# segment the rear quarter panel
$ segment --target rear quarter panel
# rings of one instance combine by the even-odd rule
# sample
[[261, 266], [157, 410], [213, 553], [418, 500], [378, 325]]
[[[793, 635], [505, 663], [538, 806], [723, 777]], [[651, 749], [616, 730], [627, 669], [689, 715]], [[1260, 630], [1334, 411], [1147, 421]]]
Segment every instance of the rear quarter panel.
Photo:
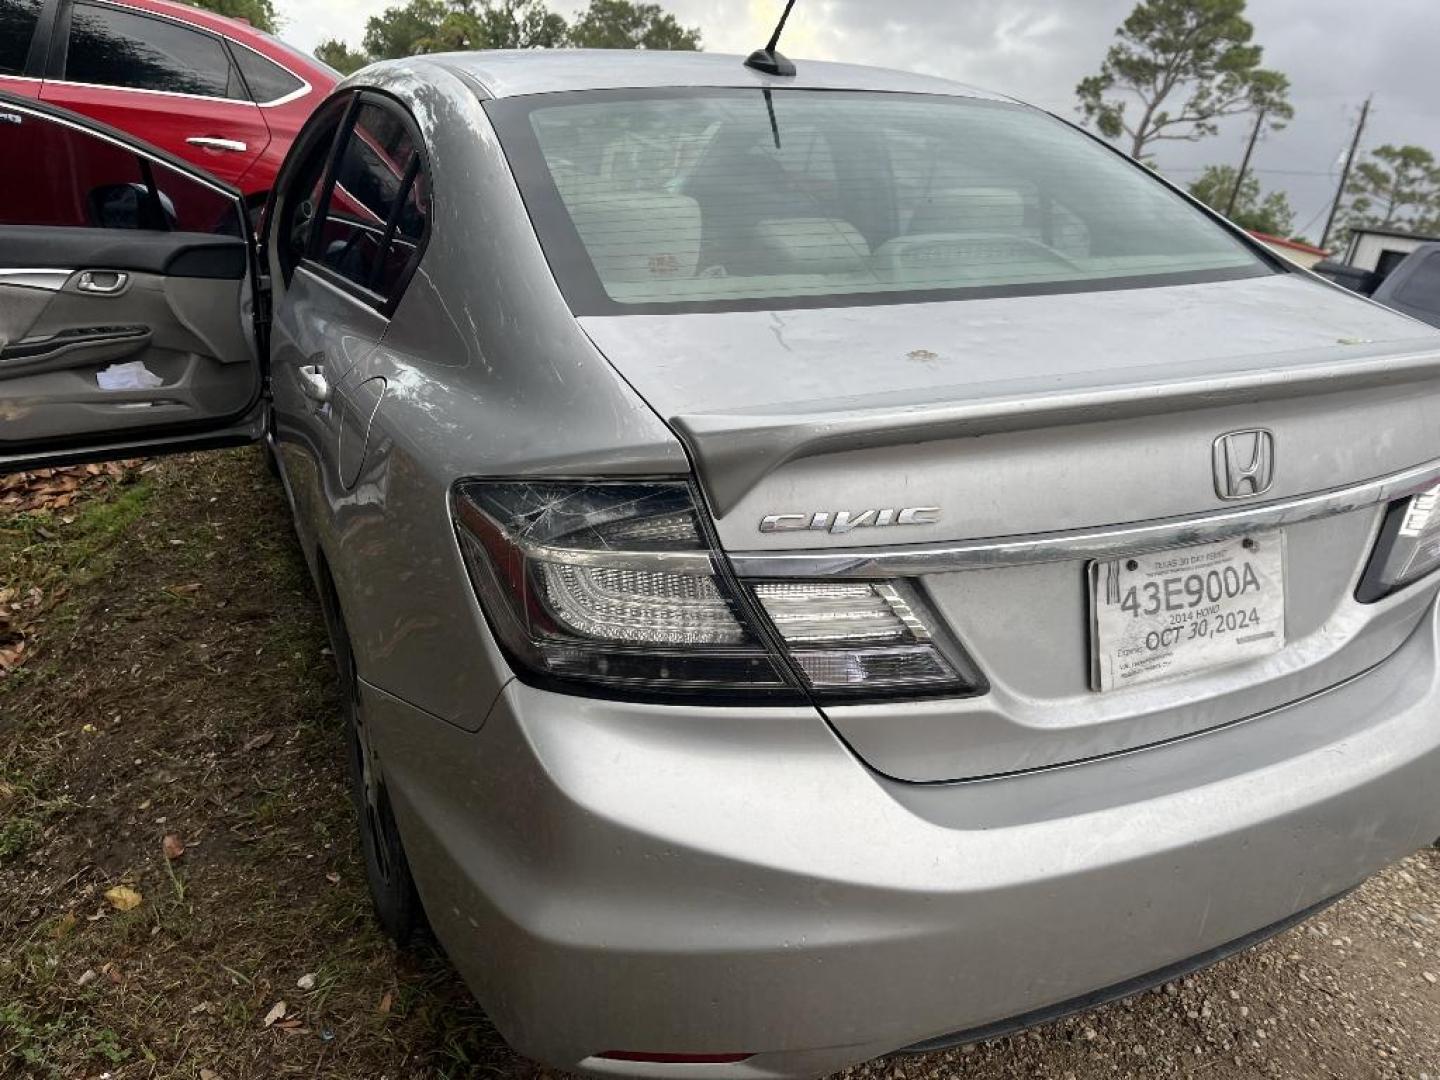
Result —
[[568, 310], [548, 269], [503, 155], [474, 92], [449, 72], [412, 63], [406, 72], [381, 69], [366, 78], [410, 107], [424, 135], [433, 176], [432, 224], [422, 261], [377, 348], [356, 360], [349, 382], [385, 377], [388, 387], [371, 429], [368, 450], [354, 488], [321, 487], [320, 498], [297, 506], [304, 534], [326, 554], [344, 608], [364, 680], [466, 729], [478, 729], [510, 672], [494, 644], [461, 561], [449, 509], [451, 488], [464, 477], [687, 474], [688, 464], [678, 441], [596, 352]]

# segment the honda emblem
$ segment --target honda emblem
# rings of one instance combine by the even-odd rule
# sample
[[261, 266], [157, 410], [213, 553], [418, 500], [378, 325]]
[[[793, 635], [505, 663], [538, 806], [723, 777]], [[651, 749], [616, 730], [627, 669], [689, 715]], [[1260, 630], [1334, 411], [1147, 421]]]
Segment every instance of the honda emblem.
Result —
[[1228, 432], [1215, 439], [1213, 446], [1213, 463], [1215, 490], [1220, 499], [1233, 500], [1262, 495], [1272, 487], [1274, 468], [1274, 438], [1270, 431], [1263, 429], [1248, 429]]

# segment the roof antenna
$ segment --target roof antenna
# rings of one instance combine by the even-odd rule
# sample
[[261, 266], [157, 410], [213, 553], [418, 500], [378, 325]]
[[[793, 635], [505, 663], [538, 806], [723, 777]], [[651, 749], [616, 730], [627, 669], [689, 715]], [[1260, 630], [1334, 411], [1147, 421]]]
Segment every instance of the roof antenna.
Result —
[[777, 76], [796, 76], [795, 64], [777, 51], [777, 45], [795, 0], [787, 0], [785, 8], [766, 47], [755, 51], [745, 60], [745, 66], [764, 73]]

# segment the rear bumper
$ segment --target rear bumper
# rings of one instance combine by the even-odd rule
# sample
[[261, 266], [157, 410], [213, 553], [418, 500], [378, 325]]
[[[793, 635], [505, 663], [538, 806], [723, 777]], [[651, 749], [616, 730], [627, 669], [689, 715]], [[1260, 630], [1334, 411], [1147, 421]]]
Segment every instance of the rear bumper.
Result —
[[[1440, 670], [1434, 609], [1409, 641], [1381, 666], [1329, 692], [1222, 731], [1128, 755], [997, 780], [955, 785], [912, 785], [883, 780], [854, 759], [814, 712], [643, 706], [554, 695], [511, 683], [479, 734], [464, 733], [372, 689], [369, 704], [402, 830], [427, 910], [443, 943], [503, 1035], [522, 1052], [565, 1067], [627, 1075], [765, 1077], [812, 1076], [904, 1047], [1058, 1007], [1226, 947], [1343, 892], [1383, 865], [1440, 835]], [[593, 1056], [607, 1050], [756, 1055], [739, 1065], [678, 1066], [610, 1062]]]
[[977, 1027], [973, 1027], [918, 1043], [903, 1049], [902, 1053], [925, 1053], [1004, 1037], [1129, 998], [1209, 967], [1239, 953], [1264, 943], [1329, 908], [1346, 893], [1310, 906], [1277, 922], [1230, 942], [1162, 968], [1071, 999]]

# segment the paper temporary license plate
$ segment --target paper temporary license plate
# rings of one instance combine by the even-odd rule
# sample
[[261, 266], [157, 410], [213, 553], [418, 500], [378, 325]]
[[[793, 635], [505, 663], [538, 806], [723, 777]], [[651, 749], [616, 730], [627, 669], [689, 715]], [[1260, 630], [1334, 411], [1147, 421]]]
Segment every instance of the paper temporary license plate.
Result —
[[1285, 645], [1284, 546], [1282, 533], [1266, 533], [1092, 563], [1090, 569], [1092, 614], [1092, 675], [1094, 688], [1103, 691], [1145, 683], [1263, 656], [1281, 649]]

